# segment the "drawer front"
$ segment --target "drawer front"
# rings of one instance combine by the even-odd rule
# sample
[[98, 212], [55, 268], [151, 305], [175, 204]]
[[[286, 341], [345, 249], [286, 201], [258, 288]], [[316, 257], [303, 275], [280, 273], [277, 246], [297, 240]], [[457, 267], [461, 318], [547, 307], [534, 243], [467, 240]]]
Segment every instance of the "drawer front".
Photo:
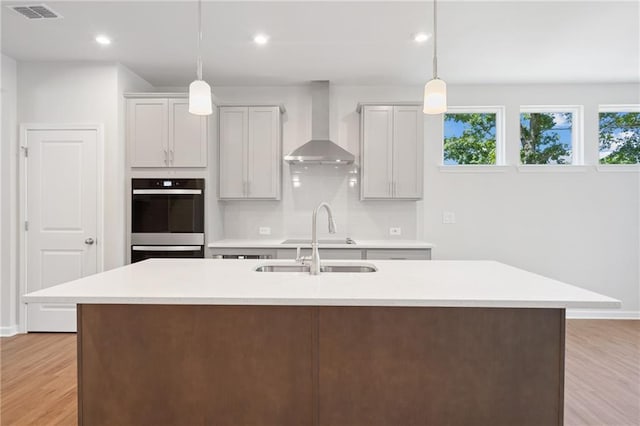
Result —
[[366, 259], [371, 260], [431, 260], [431, 253], [430, 249], [368, 249], [366, 252]]
[[271, 259], [275, 258], [276, 253], [275, 250], [264, 249], [246, 248], [211, 248], [210, 251], [213, 258], [232, 258], [237, 256], [239, 258], [256, 258]]
[[[327, 249], [319, 248], [320, 260], [328, 259], [337, 260], [343, 259], [346, 260], [357, 260], [362, 259], [362, 250], [358, 249]], [[296, 249], [277, 249], [277, 259], [296, 259]], [[311, 248], [304, 248], [300, 251], [302, 256], [311, 256]]]

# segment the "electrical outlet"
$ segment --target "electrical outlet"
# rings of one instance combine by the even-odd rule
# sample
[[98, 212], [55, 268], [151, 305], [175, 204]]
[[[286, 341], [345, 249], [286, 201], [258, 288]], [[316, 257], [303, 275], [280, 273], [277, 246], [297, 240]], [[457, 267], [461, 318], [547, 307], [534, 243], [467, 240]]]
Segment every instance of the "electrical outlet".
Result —
[[271, 235], [271, 228], [269, 227], [259, 227], [259, 234], [262, 235]]
[[442, 219], [442, 223], [445, 224], [455, 224], [456, 222], [456, 217], [454, 212], [446, 211], [444, 211], [443, 214]]
[[389, 230], [389, 235], [393, 236], [397, 236], [401, 235], [401, 228], [399, 227], [390, 227]]

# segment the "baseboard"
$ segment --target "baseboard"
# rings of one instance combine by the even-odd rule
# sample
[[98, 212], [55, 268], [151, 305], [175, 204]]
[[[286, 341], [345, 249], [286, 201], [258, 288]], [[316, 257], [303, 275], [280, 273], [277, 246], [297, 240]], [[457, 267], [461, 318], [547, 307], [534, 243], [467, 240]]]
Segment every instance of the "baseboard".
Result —
[[574, 309], [567, 309], [566, 314], [566, 319], [608, 319], [631, 320], [640, 320], [640, 311], [610, 309], [604, 310], [596, 310]]
[[13, 325], [11, 326], [6, 326], [0, 327], [0, 337], [10, 337], [15, 335], [19, 333], [18, 327], [17, 325]]

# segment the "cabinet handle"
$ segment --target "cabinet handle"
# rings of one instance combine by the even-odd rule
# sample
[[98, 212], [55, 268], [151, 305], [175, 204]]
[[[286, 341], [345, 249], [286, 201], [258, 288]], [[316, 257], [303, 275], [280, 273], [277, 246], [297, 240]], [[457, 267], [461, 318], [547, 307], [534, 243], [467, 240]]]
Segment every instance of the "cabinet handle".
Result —
[[393, 196], [392, 182], [390, 180], [388, 183], [388, 192], [390, 196]]
[[168, 151], [166, 150], [164, 150], [164, 161], [165, 165], [168, 165]]
[[393, 196], [396, 197], [397, 197], [397, 183], [395, 182], [394, 181], [392, 185], [393, 191]]
[[247, 181], [247, 186], [246, 195], [249, 196], [250, 194], [250, 181]]
[[174, 151], [172, 150], [168, 151], [170, 152], [170, 161], [173, 166], [174, 160]]

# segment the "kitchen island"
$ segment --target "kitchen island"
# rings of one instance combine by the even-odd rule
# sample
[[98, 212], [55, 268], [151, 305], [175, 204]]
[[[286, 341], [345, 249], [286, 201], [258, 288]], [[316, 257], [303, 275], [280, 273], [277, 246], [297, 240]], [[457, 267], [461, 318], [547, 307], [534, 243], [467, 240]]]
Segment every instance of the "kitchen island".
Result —
[[255, 272], [263, 264], [288, 265], [291, 261], [166, 259], [141, 262], [23, 296], [26, 303], [78, 303], [79, 424], [187, 424], [344, 425], [477, 424], [560, 425], [563, 420], [564, 360], [564, 317], [566, 308], [619, 308], [617, 300], [496, 262], [488, 261], [375, 261], [376, 273], [325, 273], [314, 277], [303, 272]]

